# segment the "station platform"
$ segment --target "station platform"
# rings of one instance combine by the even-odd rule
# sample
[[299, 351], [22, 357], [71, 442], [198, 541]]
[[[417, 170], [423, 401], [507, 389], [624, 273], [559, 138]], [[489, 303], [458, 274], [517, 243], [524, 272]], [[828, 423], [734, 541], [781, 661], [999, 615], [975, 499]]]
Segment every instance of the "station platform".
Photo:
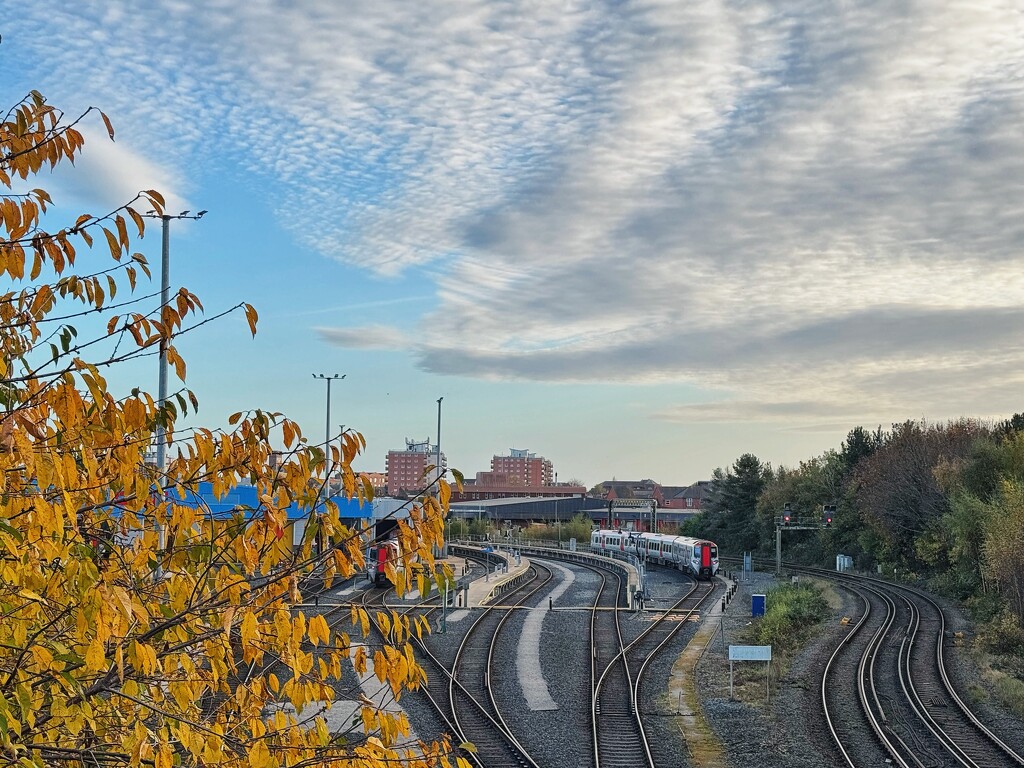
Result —
[[461, 588], [455, 597], [455, 607], [472, 608], [486, 605], [504, 590], [519, 582], [526, 574], [530, 566], [529, 559], [509, 550], [494, 547], [489, 553], [473, 546], [474, 562], [478, 562], [478, 555], [485, 555], [486, 574], [468, 580], [463, 574], [466, 573], [466, 558], [454, 553], [445, 561], [452, 567], [452, 571]]
[[559, 550], [545, 547], [482, 543], [452, 544], [453, 551], [472, 551], [476, 560], [483, 547], [492, 547], [487, 556], [500, 560], [503, 566], [496, 572], [493, 563], [488, 577], [481, 577], [468, 584], [468, 600], [459, 607], [478, 607], [485, 605], [504, 589], [518, 583], [530, 566], [529, 555], [543, 558], [555, 555], [554, 559], [574, 562], [612, 564], [626, 572], [626, 591], [629, 607], [637, 608], [634, 598], [638, 593], [642, 575], [632, 563], [585, 551]]

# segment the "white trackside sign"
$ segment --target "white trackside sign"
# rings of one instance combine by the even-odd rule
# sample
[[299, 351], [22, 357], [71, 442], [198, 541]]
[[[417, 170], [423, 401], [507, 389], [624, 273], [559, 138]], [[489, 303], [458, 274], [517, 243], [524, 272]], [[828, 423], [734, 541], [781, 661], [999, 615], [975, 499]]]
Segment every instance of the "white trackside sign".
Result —
[[772, 657], [771, 654], [772, 646], [761, 646], [729, 645], [729, 659], [732, 661], [770, 661]]
[[729, 645], [730, 674], [730, 698], [733, 698], [733, 662], [738, 661], [762, 661], [767, 662], [766, 667], [766, 703], [770, 696], [770, 681], [769, 679], [772, 646], [759, 646]]

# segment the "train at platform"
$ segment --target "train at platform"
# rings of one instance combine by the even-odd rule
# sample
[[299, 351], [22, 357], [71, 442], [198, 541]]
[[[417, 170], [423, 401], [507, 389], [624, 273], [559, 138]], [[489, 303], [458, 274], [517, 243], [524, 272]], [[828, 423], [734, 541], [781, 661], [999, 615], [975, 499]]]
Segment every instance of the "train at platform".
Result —
[[367, 565], [367, 574], [374, 582], [375, 586], [385, 586], [389, 583], [385, 568], [389, 562], [397, 569], [401, 569], [403, 564], [399, 542], [396, 538], [371, 545]]
[[608, 554], [625, 553], [634, 555], [642, 560], [672, 567], [688, 574], [697, 579], [712, 579], [719, 571], [719, 557], [717, 544], [709, 540], [655, 533], [617, 530], [595, 530], [591, 537], [591, 548], [593, 552]]

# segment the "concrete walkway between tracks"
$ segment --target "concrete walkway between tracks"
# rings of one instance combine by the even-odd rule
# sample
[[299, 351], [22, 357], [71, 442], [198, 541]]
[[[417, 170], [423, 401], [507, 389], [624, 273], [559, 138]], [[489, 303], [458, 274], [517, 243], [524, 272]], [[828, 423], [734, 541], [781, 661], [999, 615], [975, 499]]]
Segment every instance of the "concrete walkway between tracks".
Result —
[[[701, 625], [673, 665], [669, 683], [670, 702], [676, 702], [678, 727], [686, 743], [689, 756], [689, 764], [695, 768], [728, 768], [729, 764], [724, 748], [712, 730], [701, 710], [701, 704], [696, 682], [696, 666], [706, 649], [719, 633], [721, 628], [722, 600], [716, 600], [712, 608], [704, 613]], [[728, 591], [732, 590], [733, 582], [722, 577]]]
[[[524, 621], [516, 650], [516, 667], [518, 679], [528, 708], [533, 711], [550, 711], [559, 709], [551, 694], [543, 674], [541, 661], [543, 630], [543, 623], [547, 610], [534, 610], [529, 612]], [[560, 580], [548, 593], [545, 609], [564, 594], [574, 582], [575, 577], [571, 570], [553, 562], [547, 566], [560, 573]]]

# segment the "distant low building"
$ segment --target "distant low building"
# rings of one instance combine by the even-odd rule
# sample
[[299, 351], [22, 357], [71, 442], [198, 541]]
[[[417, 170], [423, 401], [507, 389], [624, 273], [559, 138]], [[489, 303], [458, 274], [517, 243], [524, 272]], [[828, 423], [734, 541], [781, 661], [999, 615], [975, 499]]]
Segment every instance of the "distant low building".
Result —
[[604, 491], [603, 498], [608, 501], [627, 499], [653, 499], [659, 507], [666, 505], [661, 485], [650, 479], [635, 481], [627, 481], [609, 480], [599, 483]]
[[511, 525], [524, 526], [535, 522], [554, 523], [568, 521], [581, 512], [591, 517], [602, 514], [605, 505], [598, 500], [581, 495], [568, 497], [558, 496], [503, 498], [456, 502], [451, 504], [451, 513], [455, 519], [486, 521], [494, 526], [507, 528]]
[[375, 496], [383, 495], [387, 493], [387, 480], [388, 476], [386, 473], [374, 472], [360, 472], [356, 474], [362, 478], [366, 478], [369, 482], [374, 491]]
[[665, 500], [664, 507], [668, 509], [678, 509], [699, 512], [710, 492], [711, 486], [711, 481], [699, 481], [691, 485], [681, 488], [664, 488], [664, 494]]
[[451, 498], [451, 502], [474, 501], [509, 498], [544, 497], [563, 497], [584, 496], [586, 492], [585, 486], [567, 483], [544, 485], [526, 485], [521, 483], [481, 482], [481, 476], [490, 481], [502, 478], [494, 473], [480, 472], [475, 480], [466, 481], [461, 491], [453, 485]]

